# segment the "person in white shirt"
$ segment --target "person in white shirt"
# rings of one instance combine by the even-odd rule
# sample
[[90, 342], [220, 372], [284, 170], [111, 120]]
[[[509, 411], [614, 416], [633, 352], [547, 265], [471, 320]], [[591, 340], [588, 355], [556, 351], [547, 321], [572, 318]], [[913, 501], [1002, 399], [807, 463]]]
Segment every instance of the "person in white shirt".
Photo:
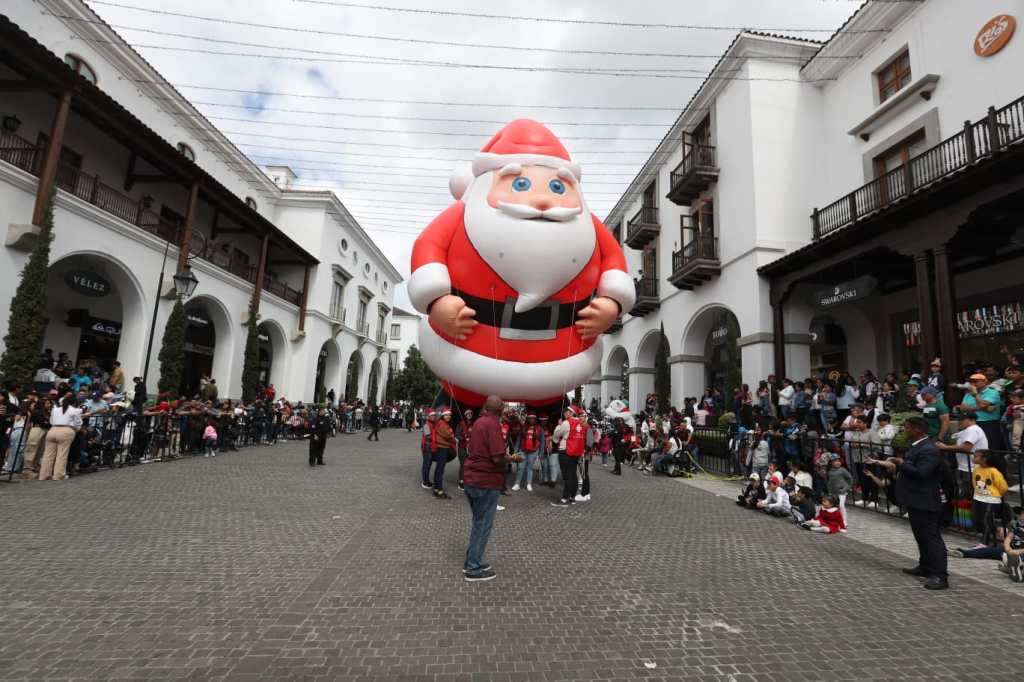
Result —
[[698, 406], [694, 413], [694, 419], [697, 426], [707, 426], [707, 419], [710, 414], [703, 403]]
[[957, 461], [957, 479], [959, 496], [969, 498], [972, 491], [971, 473], [973, 453], [979, 450], [986, 450], [990, 447], [986, 434], [977, 424], [973, 413], [957, 411], [950, 415], [952, 420], [957, 421], [960, 429], [954, 436], [956, 441], [954, 445], [938, 442], [934, 443], [939, 449], [948, 452], [955, 452]]
[[82, 425], [82, 413], [80, 409], [74, 406], [74, 395], [69, 393], [63, 397], [59, 404], [52, 409], [50, 421], [51, 427], [45, 436], [45, 447], [40, 467], [38, 480], [62, 480], [67, 478], [66, 469], [68, 454], [72, 443], [78, 431]]
[[768, 480], [768, 489], [766, 498], [757, 503], [757, 507], [770, 514], [778, 516], [788, 516], [791, 506], [789, 495], [785, 489], [780, 485], [778, 479], [772, 478]]
[[797, 488], [801, 488], [805, 487], [809, 488], [813, 488], [813, 477], [809, 472], [803, 471], [799, 462], [795, 461], [789, 462], [790, 474], [794, 479]]
[[780, 415], [787, 418], [791, 413], [792, 409], [792, 400], [795, 393], [795, 389], [790, 379], [783, 379], [783, 386], [778, 392], [778, 400]]

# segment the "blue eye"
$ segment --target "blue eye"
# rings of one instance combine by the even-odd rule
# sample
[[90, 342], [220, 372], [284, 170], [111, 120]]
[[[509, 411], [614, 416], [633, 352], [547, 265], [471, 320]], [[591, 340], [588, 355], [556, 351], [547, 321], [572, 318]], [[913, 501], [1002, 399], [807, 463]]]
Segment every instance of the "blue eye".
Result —
[[520, 176], [515, 179], [512, 183], [512, 187], [513, 191], [520, 192], [524, 192], [530, 189], [532, 185], [531, 181], [528, 178]]
[[561, 181], [557, 179], [552, 179], [548, 185], [551, 192], [555, 194], [561, 195], [565, 194], [566, 190], [565, 184]]

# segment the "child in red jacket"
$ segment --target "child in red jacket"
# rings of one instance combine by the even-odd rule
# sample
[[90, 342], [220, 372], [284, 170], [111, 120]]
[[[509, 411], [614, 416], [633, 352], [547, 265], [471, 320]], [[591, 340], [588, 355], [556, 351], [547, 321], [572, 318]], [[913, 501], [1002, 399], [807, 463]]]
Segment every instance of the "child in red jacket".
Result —
[[804, 529], [816, 532], [832, 534], [840, 532], [846, 533], [846, 525], [841, 512], [837, 505], [835, 497], [831, 495], [823, 495], [821, 502], [821, 508], [815, 519], [807, 521], [801, 524]]

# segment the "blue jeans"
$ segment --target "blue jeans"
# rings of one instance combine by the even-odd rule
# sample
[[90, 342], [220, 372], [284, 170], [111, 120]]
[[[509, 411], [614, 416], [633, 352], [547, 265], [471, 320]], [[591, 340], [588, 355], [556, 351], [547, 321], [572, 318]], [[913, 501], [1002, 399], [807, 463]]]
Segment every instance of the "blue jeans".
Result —
[[492, 528], [497, 509], [500, 491], [496, 489], [486, 489], [466, 486], [464, 491], [472, 511], [472, 522], [469, 543], [463, 569], [470, 575], [477, 575], [489, 564], [485, 557], [486, 548]]
[[524, 453], [524, 461], [519, 465], [520, 469], [516, 478], [516, 483], [522, 485], [532, 485], [533, 469], [533, 465], [537, 458], [537, 453]]
[[430, 485], [430, 469], [433, 458], [432, 454], [428, 448], [423, 448], [421, 452], [422, 456], [422, 471], [421, 480], [424, 485]]
[[545, 481], [553, 483], [559, 481], [560, 468], [558, 456], [558, 451], [556, 450], [545, 457], [542, 461], [542, 471], [546, 472]]
[[451, 451], [447, 448], [440, 448], [433, 454], [434, 470], [434, 478], [433, 489], [441, 492], [444, 488], [443, 484], [444, 480], [444, 472], [445, 466], [448, 460], [448, 456]]

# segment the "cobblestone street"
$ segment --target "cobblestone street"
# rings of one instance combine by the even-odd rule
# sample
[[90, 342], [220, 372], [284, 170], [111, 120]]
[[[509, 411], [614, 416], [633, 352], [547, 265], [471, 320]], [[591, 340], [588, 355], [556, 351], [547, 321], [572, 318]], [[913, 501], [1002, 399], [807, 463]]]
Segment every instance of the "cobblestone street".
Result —
[[[25, 482], [0, 488], [4, 530], [0, 567], [4, 591], [0, 617], [0, 679], [205, 679], [458, 680], [870, 680], [1004, 679], [1007, 652], [1017, 644], [1023, 603], [1017, 595], [955, 573], [948, 593], [930, 593], [900, 571], [908, 559], [850, 536], [819, 536], [744, 510], [709, 489], [627, 470], [621, 479], [595, 467], [592, 502], [566, 510], [551, 508], [548, 489], [505, 497], [488, 553], [500, 577], [487, 584], [465, 584], [460, 573], [470, 514], [448, 471], [453, 501], [436, 500], [418, 486], [417, 438], [400, 431], [384, 431], [379, 445], [353, 435], [330, 440], [325, 467], [308, 468], [302, 444], [255, 448], [217, 457], [143, 466], [50, 483]], [[1000, 578], [992, 562], [976, 562]]]

